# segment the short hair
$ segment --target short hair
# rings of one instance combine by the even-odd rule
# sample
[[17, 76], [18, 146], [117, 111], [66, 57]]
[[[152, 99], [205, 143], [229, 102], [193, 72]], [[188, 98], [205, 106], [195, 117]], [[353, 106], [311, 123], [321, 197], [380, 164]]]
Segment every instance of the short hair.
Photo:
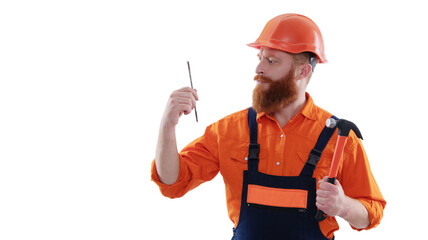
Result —
[[[311, 78], [315, 67], [319, 60], [314, 53], [310, 52], [301, 52], [303, 53], [293, 54], [294, 60], [294, 65], [296, 66], [304, 64], [308, 64], [308, 63], [312, 65], [312, 70], [309, 74], [307, 78], [307, 83], [309, 83], [309, 81]], [[311, 58], [315, 58], [315, 60], [314, 64], [311, 64], [311, 63]]]

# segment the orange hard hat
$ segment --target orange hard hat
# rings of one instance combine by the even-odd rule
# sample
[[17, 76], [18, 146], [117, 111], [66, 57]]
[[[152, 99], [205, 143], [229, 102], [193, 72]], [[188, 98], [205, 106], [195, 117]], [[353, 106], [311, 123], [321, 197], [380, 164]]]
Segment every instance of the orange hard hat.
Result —
[[324, 42], [320, 31], [317, 25], [312, 20], [305, 16], [297, 14], [284, 14], [273, 18], [267, 23], [259, 37], [254, 43], [247, 44], [248, 46], [256, 48], [265, 47], [276, 49], [295, 54], [305, 52], [310, 52], [316, 55], [319, 60], [319, 63], [326, 63], [327, 61], [324, 51]]

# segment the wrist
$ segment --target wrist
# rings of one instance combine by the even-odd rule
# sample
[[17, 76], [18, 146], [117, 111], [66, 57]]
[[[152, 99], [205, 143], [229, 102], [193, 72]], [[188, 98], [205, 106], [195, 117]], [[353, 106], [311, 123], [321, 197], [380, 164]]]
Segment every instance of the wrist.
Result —
[[349, 222], [348, 220], [350, 215], [352, 214], [350, 214], [352, 207], [352, 200], [354, 200], [350, 198], [345, 195], [341, 205], [340, 211], [338, 215], [340, 217], [345, 220]]
[[177, 122], [171, 121], [171, 118], [167, 117], [163, 117], [162, 121], [161, 119], [160, 129], [161, 131], [164, 130], [166, 131], [175, 130], [175, 126], [179, 123]]
[[355, 199], [345, 196], [342, 207], [340, 212], [341, 213], [337, 215], [342, 218], [355, 228], [359, 229], [363, 229], [368, 227], [370, 225], [370, 221], [367, 210], [364, 206], [359, 200]]

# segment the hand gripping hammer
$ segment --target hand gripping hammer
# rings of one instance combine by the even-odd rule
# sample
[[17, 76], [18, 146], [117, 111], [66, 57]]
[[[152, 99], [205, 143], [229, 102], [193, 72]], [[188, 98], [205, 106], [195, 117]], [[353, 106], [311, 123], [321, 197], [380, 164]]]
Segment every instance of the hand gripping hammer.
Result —
[[[347, 120], [343, 119], [336, 120], [332, 118], [328, 118], [326, 122], [326, 127], [331, 128], [338, 127], [338, 138], [336, 144], [335, 150], [327, 182], [332, 183], [330, 184], [335, 184], [336, 179], [339, 167], [343, 152], [350, 130], [353, 130], [357, 137], [363, 139], [362, 135], [357, 126], [353, 123]], [[320, 222], [326, 219], [327, 215], [322, 210], [318, 210], [317, 215], [316, 213], [315, 219]]]

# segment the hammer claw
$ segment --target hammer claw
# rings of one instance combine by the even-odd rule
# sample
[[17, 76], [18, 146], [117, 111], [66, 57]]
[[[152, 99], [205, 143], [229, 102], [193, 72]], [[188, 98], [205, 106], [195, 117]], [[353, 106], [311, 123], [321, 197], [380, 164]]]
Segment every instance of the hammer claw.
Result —
[[355, 128], [352, 129], [358, 138], [362, 139], [363, 141], [363, 139], [362, 135], [360, 131], [356, 126], [354, 123]]

